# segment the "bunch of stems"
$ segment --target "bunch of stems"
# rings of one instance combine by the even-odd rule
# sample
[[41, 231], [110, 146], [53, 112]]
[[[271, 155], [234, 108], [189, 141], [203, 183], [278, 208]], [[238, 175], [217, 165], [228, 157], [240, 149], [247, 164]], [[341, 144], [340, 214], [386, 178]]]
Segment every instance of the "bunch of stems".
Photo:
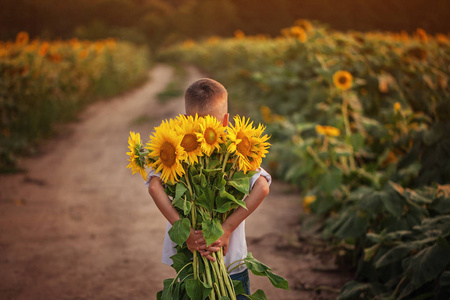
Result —
[[[207, 284], [212, 287], [209, 297], [210, 300], [219, 300], [221, 296], [227, 296], [232, 300], [236, 300], [236, 295], [232, 281], [229, 275], [224, 261], [223, 248], [220, 248], [220, 250], [211, 254], [214, 259], [214, 262], [201, 255], [198, 251], [194, 250], [193, 255], [193, 273], [194, 279], [200, 279]], [[223, 222], [226, 218], [227, 214], [208, 212], [205, 208], [195, 205], [194, 196], [190, 183], [189, 175], [186, 174], [186, 181], [191, 198], [191, 226], [195, 231], [197, 228], [197, 215], [200, 210], [204, 213], [210, 213], [214, 215], [211, 217], [219, 217]], [[221, 156], [224, 162], [222, 170], [224, 170], [228, 156], [228, 152], [225, 157]], [[203, 263], [203, 271], [200, 275], [200, 264]]]

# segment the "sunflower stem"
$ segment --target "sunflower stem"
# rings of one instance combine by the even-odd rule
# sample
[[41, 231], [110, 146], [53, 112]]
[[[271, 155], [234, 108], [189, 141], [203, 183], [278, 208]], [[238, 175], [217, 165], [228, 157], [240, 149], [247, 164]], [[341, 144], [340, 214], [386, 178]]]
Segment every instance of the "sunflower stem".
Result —
[[[211, 272], [209, 266], [208, 260], [206, 257], [202, 256], [202, 257], [204, 264], [205, 269], [205, 273], [203, 273], [204, 277], [206, 272], [206, 281], [212, 288], [214, 285], [211, 275]], [[211, 292], [210, 296], [211, 300], [214, 300], [215, 298], [214, 288]]]
[[213, 261], [212, 263], [213, 269], [215, 272], [217, 280], [219, 283], [219, 285], [222, 297], [223, 296], [227, 296], [227, 290], [225, 286], [224, 279], [225, 279], [221, 273], [219, 265], [218, 258], [215, 251], [214, 253], [213, 251], [212, 255], [215, 259], [214, 263]]
[[225, 170], [227, 161], [229, 156], [229, 152], [227, 152], [223, 161], [222, 170], [223, 173]]
[[219, 267], [222, 273], [223, 279], [225, 283], [225, 285], [228, 291], [228, 294], [231, 299], [232, 300], [236, 300], [236, 297], [234, 287], [230, 281], [231, 279], [226, 269], [224, 262], [223, 252], [223, 248], [220, 248], [220, 249], [218, 253], [219, 262], [218, 260]]

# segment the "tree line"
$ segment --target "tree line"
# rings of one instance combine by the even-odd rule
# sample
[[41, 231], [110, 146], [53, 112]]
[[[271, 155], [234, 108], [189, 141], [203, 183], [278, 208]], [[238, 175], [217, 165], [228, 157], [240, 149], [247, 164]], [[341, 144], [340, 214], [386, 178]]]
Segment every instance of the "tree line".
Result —
[[281, 28], [289, 26], [297, 19], [302, 18], [329, 24], [332, 29], [368, 31], [372, 30], [393, 31], [405, 30], [411, 32], [420, 27], [431, 33], [448, 33], [450, 26], [450, 3], [446, 0], [366, 0], [362, 1], [354, 0], [274, 0], [268, 1], [248, 0], [244, 1], [234, 0], [61, 0], [0, 0], [0, 40], [12, 39], [20, 31], [28, 31], [32, 37], [39, 36], [45, 38], [64, 38], [77, 37], [91, 39], [103, 38], [111, 36], [139, 43], [149, 43], [152, 47], [190, 38], [199, 38], [214, 35], [231, 36], [237, 28], [248, 34], [261, 34], [277, 35]]

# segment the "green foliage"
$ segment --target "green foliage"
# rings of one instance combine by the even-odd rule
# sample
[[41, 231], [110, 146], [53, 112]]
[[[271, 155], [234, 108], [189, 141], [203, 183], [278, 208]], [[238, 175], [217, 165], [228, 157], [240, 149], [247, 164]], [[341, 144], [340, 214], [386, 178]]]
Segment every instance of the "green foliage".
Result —
[[[216, 76], [229, 90], [232, 108], [255, 114], [256, 108], [260, 110], [273, 144], [268, 166], [280, 178], [297, 185], [313, 200], [303, 205], [316, 215], [323, 235], [335, 248], [349, 253], [356, 271], [356, 278], [343, 287], [339, 299], [427, 299], [435, 295], [436, 299], [449, 298], [448, 275], [450, 268], [449, 236], [450, 212], [450, 110], [449, 67], [450, 55], [448, 38], [431, 36], [419, 31], [414, 35], [387, 33], [346, 33], [334, 32], [314, 25], [310, 28], [304, 25], [284, 30], [284, 38], [272, 39], [253, 37], [205, 41], [198, 44], [185, 44], [173, 47], [164, 52], [164, 57], [194, 63]], [[341, 89], [333, 78], [341, 70], [351, 73], [350, 85]], [[292, 32], [303, 31], [307, 38], [292, 36]], [[254, 271], [261, 273], [267, 272], [259, 264]], [[248, 104], [238, 106], [237, 101]]]
[[126, 90], [140, 82], [145, 78], [149, 65], [149, 56], [148, 49], [124, 42], [119, 42], [112, 40], [104, 40], [93, 42], [74, 40], [67, 41], [30, 41], [22, 43], [0, 43], [0, 169], [5, 170], [14, 167], [17, 158], [26, 153], [33, 153], [36, 143], [50, 136], [56, 123], [66, 122], [75, 119], [78, 113], [90, 102], [117, 94]]
[[254, 275], [261, 276], [267, 276], [272, 284], [274, 286], [282, 289], [289, 290], [289, 288], [288, 281], [282, 277], [275, 274], [272, 271], [269, 267], [255, 259], [252, 255], [253, 254], [249, 252], [244, 260], [244, 262], [247, 267]]
[[172, 241], [176, 243], [177, 245], [182, 246], [185, 242], [189, 236], [190, 232], [190, 223], [189, 219], [185, 218], [183, 218], [176, 221], [171, 228], [168, 233]]

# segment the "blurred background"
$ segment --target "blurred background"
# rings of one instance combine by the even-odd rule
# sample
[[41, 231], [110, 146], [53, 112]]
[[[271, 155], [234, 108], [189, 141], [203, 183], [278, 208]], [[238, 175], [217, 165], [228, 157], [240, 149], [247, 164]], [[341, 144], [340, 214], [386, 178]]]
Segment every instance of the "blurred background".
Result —
[[449, 30], [450, 14], [447, 0], [398, 0], [394, 2], [386, 0], [345, 0], [341, 1], [323, 0], [312, 1], [300, 0], [259, 1], [253, 0], [244, 1], [232, 0], [126, 0], [69, 0], [65, 1], [49, 0], [19, 0], [15, 1], [0, 0], [0, 40], [14, 39], [18, 31], [27, 31], [32, 38], [39, 37], [46, 39], [65, 38], [97, 39], [108, 37], [114, 37], [138, 43], [147, 43], [154, 47], [190, 38], [201, 38], [213, 35], [232, 36], [235, 30], [239, 29], [248, 34], [264, 34], [277, 35], [282, 28], [289, 26], [296, 20], [300, 18], [320, 21], [337, 30], [381, 31], [396, 31], [405, 30], [410, 33], [419, 27], [431, 33], [445, 33]]

